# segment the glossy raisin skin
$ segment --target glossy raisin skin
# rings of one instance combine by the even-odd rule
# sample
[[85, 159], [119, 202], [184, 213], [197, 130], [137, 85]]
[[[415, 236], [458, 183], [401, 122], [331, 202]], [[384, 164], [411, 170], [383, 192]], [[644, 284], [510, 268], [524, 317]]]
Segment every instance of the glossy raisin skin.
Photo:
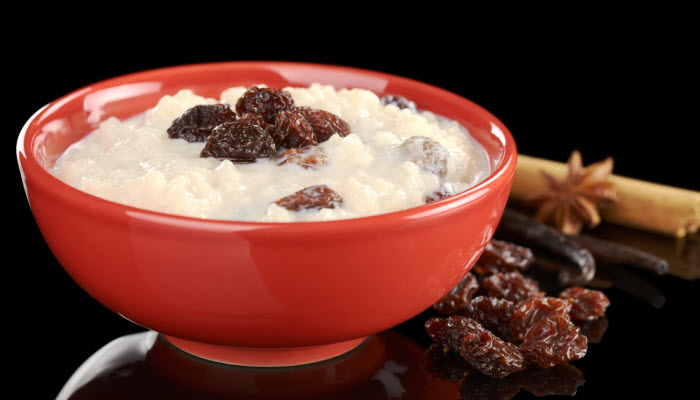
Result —
[[295, 164], [307, 169], [314, 169], [328, 163], [328, 156], [324, 153], [322, 149], [316, 146], [312, 147], [303, 149], [291, 148], [284, 151], [279, 157], [280, 162], [277, 165], [290, 164]]
[[512, 243], [498, 240], [491, 240], [487, 245], [484, 251], [477, 262], [477, 264], [487, 267], [492, 266], [497, 266], [500, 272], [522, 271], [528, 268], [534, 261], [534, 256], [531, 250], [528, 248], [516, 245]]
[[510, 341], [512, 335], [510, 331], [508, 323], [515, 308], [515, 304], [509, 300], [483, 296], [479, 296], [472, 299], [467, 309], [463, 314], [475, 320], [502, 339]]
[[302, 115], [310, 125], [318, 143], [324, 142], [335, 134], [344, 137], [351, 133], [351, 127], [341, 118], [329, 112], [323, 110], [315, 109], [308, 107], [295, 107], [294, 112]]
[[573, 287], [567, 289], [560, 293], [559, 298], [570, 303], [572, 306], [570, 314], [572, 320], [586, 321], [587, 320], [593, 320], [604, 315], [605, 311], [610, 304], [610, 302], [603, 292], [596, 290], [592, 290], [579, 287]]
[[237, 113], [241, 115], [248, 113], [258, 114], [266, 123], [273, 124], [278, 113], [294, 109], [294, 101], [290, 93], [281, 89], [261, 88], [252, 85], [239, 99], [235, 107]]
[[528, 363], [535, 364], [543, 368], [548, 368], [558, 364], [567, 363], [582, 358], [587, 352], [587, 338], [581, 334], [578, 328], [567, 318], [556, 316], [540, 320], [528, 329], [519, 348], [523, 356]]
[[489, 296], [510, 300], [515, 303], [521, 302], [537, 296], [539, 292], [539, 287], [536, 281], [525, 277], [516, 271], [508, 273], [497, 273], [483, 279], [482, 284]]
[[523, 369], [523, 356], [515, 345], [503, 341], [472, 319], [461, 316], [453, 315], [447, 318], [432, 318], [425, 324], [426, 330], [431, 338], [438, 343], [448, 347], [453, 350], [458, 350], [472, 368], [486, 375], [497, 378], [501, 378]]
[[289, 196], [283, 198], [274, 202], [279, 206], [291, 211], [314, 210], [322, 208], [334, 208], [340, 205], [343, 201], [340, 195], [325, 185], [317, 185], [305, 188]]
[[466, 311], [469, 306], [472, 296], [479, 288], [478, 281], [474, 275], [468, 272], [467, 275], [447, 294], [442, 298], [433, 306], [436, 311], [442, 314], [454, 314]]
[[237, 116], [229, 106], [225, 104], [215, 104], [211, 105], [198, 105], [191, 108], [186, 111], [179, 117], [173, 121], [171, 125], [167, 130], [168, 136], [172, 139], [182, 138], [189, 142], [205, 142], [215, 127], [225, 122], [233, 122], [237, 120]]
[[400, 109], [408, 109], [416, 113], [417, 109], [416, 104], [412, 101], [402, 96], [389, 94], [384, 96], [380, 98], [381, 105], [385, 106], [390, 104], [394, 105]]
[[405, 160], [415, 163], [418, 167], [439, 177], [444, 177], [447, 172], [447, 161], [449, 157], [449, 152], [435, 140], [421, 136], [414, 136], [404, 141], [398, 148], [400, 153]]
[[571, 304], [566, 301], [552, 297], [538, 297], [520, 303], [515, 309], [510, 318], [507, 322], [513, 335], [512, 339], [516, 342], [520, 342], [529, 328], [541, 320], [550, 317], [559, 316], [568, 320], [571, 308]]
[[308, 146], [313, 146], [317, 144], [317, 140], [312, 127], [300, 113], [284, 111], [276, 115], [274, 127], [274, 131], [272, 135], [275, 140], [278, 149], [302, 148]]
[[236, 163], [248, 163], [253, 162], [258, 158], [266, 158], [274, 155], [276, 150], [274, 142], [271, 136], [267, 133], [265, 129], [250, 119], [244, 119], [237, 121], [224, 123], [218, 126], [213, 130], [200, 154], [200, 157], [214, 157], [220, 159], [226, 159]]

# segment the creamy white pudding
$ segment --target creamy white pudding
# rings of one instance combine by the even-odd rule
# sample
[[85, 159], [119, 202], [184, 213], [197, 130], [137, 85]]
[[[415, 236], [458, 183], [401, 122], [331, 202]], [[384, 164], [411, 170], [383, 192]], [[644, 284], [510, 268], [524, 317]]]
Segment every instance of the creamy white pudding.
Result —
[[[308, 169], [293, 163], [280, 164], [280, 159], [275, 157], [258, 159], [253, 163], [237, 164], [227, 160], [199, 157], [205, 143], [170, 138], [166, 132], [175, 119], [195, 105], [222, 103], [234, 106], [246, 89], [242, 87], [226, 89], [219, 100], [201, 97], [187, 90], [162, 98], [155, 107], [136, 117], [125, 121], [110, 118], [100, 124], [98, 129], [70, 147], [59, 159], [50, 173], [77, 189], [108, 200], [140, 208], [172, 214], [209, 219], [259, 221], [312, 221], [354, 218], [392, 212], [422, 205], [436, 191], [453, 194], [464, 191], [489, 175], [488, 161], [484, 150], [461, 125], [426, 111], [416, 112], [391, 105], [383, 106], [375, 94], [363, 89], [336, 90], [332, 87], [315, 84], [307, 88], [284, 88], [292, 95], [295, 105], [317, 108], [337, 115], [350, 125], [351, 133], [344, 137], [334, 135], [317, 146], [327, 157], [325, 164]], [[326, 185], [342, 197], [342, 203], [334, 208], [294, 211], [279, 206], [274, 202], [300, 190], [314, 185]], [[448, 154], [443, 169], [426, 168], [403, 142], [416, 136], [432, 139], [440, 144]]]

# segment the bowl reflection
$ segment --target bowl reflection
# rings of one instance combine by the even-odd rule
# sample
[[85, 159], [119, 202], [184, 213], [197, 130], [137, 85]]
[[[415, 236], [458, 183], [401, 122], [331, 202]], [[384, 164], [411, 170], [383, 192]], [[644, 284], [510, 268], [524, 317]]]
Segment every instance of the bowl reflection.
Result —
[[56, 399], [62, 400], [95, 399], [280, 399], [457, 399], [458, 386], [427, 371], [423, 348], [408, 338], [394, 331], [388, 331], [370, 337], [358, 348], [342, 356], [322, 362], [298, 367], [264, 368], [240, 367], [212, 362], [192, 356], [172, 346], [164, 337], [151, 331], [122, 337], [113, 341], [91, 356], [74, 374], [66, 384]]

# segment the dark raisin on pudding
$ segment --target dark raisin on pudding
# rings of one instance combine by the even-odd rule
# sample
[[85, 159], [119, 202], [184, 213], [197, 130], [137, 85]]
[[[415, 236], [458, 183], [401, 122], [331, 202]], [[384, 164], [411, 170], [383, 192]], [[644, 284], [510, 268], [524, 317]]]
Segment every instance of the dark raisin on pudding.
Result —
[[315, 109], [308, 107], [295, 107], [294, 112], [302, 115], [311, 126], [318, 143], [321, 143], [327, 140], [335, 134], [344, 137], [350, 134], [350, 126], [343, 120], [339, 117], [329, 112], [323, 110]]
[[417, 109], [416, 104], [412, 101], [400, 95], [395, 95], [389, 94], [380, 98], [381, 105], [385, 106], [390, 104], [394, 105], [400, 109], [408, 109], [416, 113]]
[[249, 163], [253, 162], [258, 158], [266, 158], [275, 154], [276, 149], [274, 141], [270, 135], [263, 126], [255, 123], [255, 118], [244, 118], [238, 121], [224, 123], [216, 127], [208, 138], [204, 148], [200, 153], [200, 157], [213, 157], [221, 159], [226, 159], [236, 163]]
[[325, 185], [317, 185], [308, 187], [276, 201], [276, 204], [291, 211], [314, 210], [322, 208], [334, 208], [340, 205], [343, 201], [340, 195]]
[[314, 146], [304, 149], [293, 148], [285, 150], [278, 158], [282, 161], [277, 164], [282, 165], [287, 163], [299, 165], [305, 169], [311, 169], [326, 164], [328, 160], [328, 156], [323, 151], [320, 147]]
[[300, 148], [308, 146], [313, 146], [317, 144], [317, 140], [312, 127], [307, 121], [304, 116], [296, 112], [283, 111], [278, 114], [275, 120], [274, 129], [272, 136], [276, 144], [279, 149], [285, 148], [287, 149], [296, 148]]
[[211, 133], [215, 127], [225, 122], [233, 122], [237, 120], [237, 116], [231, 108], [225, 104], [214, 104], [212, 105], [198, 105], [191, 108], [186, 111], [179, 117], [173, 121], [171, 125], [167, 130], [169, 137], [173, 139], [182, 138], [189, 142], [204, 142]]
[[449, 155], [447, 150], [435, 140], [421, 136], [415, 136], [406, 140], [399, 146], [399, 150], [405, 159], [414, 163], [419, 167], [439, 177], [444, 177], [447, 172], [447, 162]]
[[240, 116], [246, 113], [252, 113], [261, 116], [266, 123], [273, 124], [278, 113], [294, 109], [294, 101], [290, 93], [282, 89], [262, 88], [252, 86], [238, 99], [235, 109]]
[[452, 195], [447, 189], [441, 187], [430, 195], [426, 196], [424, 200], [426, 204], [435, 201], [448, 197]]

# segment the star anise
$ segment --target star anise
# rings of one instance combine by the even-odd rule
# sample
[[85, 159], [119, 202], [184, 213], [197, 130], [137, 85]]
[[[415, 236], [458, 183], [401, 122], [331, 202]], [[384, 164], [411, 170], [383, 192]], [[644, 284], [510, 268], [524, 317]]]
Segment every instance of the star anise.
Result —
[[535, 218], [541, 221], [551, 223], [564, 233], [569, 234], [578, 234], [585, 224], [592, 228], [600, 223], [599, 207], [604, 206], [617, 199], [614, 184], [608, 180], [613, 168], [613, 159], [609, 157], [583, 169], [581, 155], [578, 151], [574, 151], [568, 161], [568, 175], [563, 179], [557, 179], [545, 171], [540, 171], [547, 184], [546, 190], [531, 197], [530, 200], [539, 206]]

